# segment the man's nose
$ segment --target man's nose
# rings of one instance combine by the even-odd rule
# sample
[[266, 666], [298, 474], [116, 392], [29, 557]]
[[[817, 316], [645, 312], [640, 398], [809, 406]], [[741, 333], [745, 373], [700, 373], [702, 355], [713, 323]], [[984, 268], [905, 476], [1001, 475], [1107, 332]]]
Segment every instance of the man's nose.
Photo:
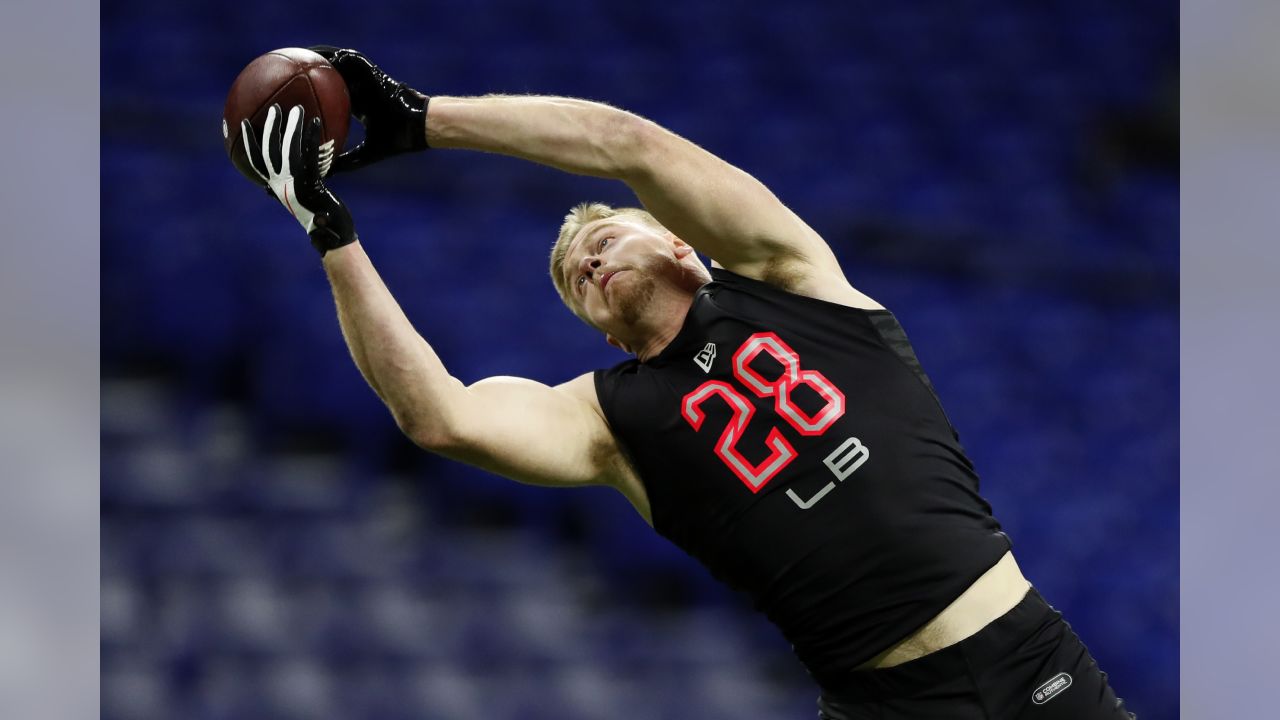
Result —
[[601, 263], [598, 257], [587, 255], [589, 256], [584, 256], [580, 262], [580, 271], [589, 277], [593, 275], [594, 271], [598, 269]]

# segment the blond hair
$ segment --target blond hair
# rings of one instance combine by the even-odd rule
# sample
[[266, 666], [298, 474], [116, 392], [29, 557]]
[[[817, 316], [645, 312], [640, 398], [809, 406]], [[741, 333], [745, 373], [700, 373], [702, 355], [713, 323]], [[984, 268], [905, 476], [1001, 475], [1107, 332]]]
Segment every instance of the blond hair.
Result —
[[663, 226], [648, 212], [640, 208], [628, 207], [615, 208], [603, 203], [595, 202], [583, 202], [573, 207], [565, 217], [557, 238], [551, 251], [549, 269], [552, 280], [562, 301], [580, 317], [584, 317], [569, 300], [569, 294], [562, 266], [568, 252], [570, 242], [585, 225], [595, 221], [618, 216], [632, 217], [659, 230], [664, 230]]

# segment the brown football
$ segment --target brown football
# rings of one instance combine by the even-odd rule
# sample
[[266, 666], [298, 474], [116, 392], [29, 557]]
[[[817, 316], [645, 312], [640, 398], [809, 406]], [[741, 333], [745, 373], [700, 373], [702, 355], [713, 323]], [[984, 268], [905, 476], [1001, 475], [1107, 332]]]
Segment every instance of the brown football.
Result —
[[335, 141], [335, 154], [342, 150], [348, 133], [350, 120], [350, 101], [345, 83], [339, 73], [319, 54], [303, 48], [284, 48], [265, 53], [248, 64], [235, 79], [226, 100], [222, 126], [225, 149], [236, 168], [253, 182], [263, 186], [263, 181], [253, 170], [246, 156], [241, 136], [240, 120], [248, 119], [261, 141], [267, 113], [271, 105], [278, 103], [286, 114], [293, 105], [302, 105], [306, 118], [321, 117], [323, 139]]

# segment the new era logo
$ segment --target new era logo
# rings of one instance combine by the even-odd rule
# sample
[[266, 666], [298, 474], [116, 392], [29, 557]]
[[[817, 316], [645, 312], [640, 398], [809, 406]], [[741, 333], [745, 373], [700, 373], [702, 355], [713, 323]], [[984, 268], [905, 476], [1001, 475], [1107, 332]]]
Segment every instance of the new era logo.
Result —
[[695, 356], [694, 361], [705, 373], [709, 373], [716, 356], [716, 345], [709, 341], [700, 352]]

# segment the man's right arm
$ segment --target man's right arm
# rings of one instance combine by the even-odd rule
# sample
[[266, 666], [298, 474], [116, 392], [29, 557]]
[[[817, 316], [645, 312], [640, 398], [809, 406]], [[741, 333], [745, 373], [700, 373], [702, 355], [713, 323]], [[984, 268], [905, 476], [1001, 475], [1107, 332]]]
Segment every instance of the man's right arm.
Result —
[[601, 413], [590, 374], [553, 388], [518, 378], [491, 378], [467, 387], [449, 374], [435, 352], [415, 330], [375, 270], [359, 241], [349, 211], [324, 183], [322, 167], [330, 145], [322, 144], [319, 118], [307, 118], [299, 105], [289, 109], [287, 120], [282, 108], [274, 104], [268, 111], [261, 138], [246, 120], [241, 127], [248, 159], [267, 187], [308, 233], [323, 262], [335, 299], [342, 331], [358, 369], [391, 411], [402, 430], [420, 446], [525, 483], [566, 486], [604, 484], [618, 488], [648, 520], [648, 505], [637, 477], [627, 464]]
[[521, 482], [549, 486], [611, 485], [621, 491], [647, 521], [650, 515], [644, 493], [623, 457], [598, 407], [590, 373], [556, 387], [514, 377], [489, 378], [467, 386], [452, 376], [427, 342], [415, 330], [387, 288], [358, 241], [324, 254], [323, 263], [330, 281], [344, 338], [361, 373], [392, 413], [400, 429], [420, 447]]

